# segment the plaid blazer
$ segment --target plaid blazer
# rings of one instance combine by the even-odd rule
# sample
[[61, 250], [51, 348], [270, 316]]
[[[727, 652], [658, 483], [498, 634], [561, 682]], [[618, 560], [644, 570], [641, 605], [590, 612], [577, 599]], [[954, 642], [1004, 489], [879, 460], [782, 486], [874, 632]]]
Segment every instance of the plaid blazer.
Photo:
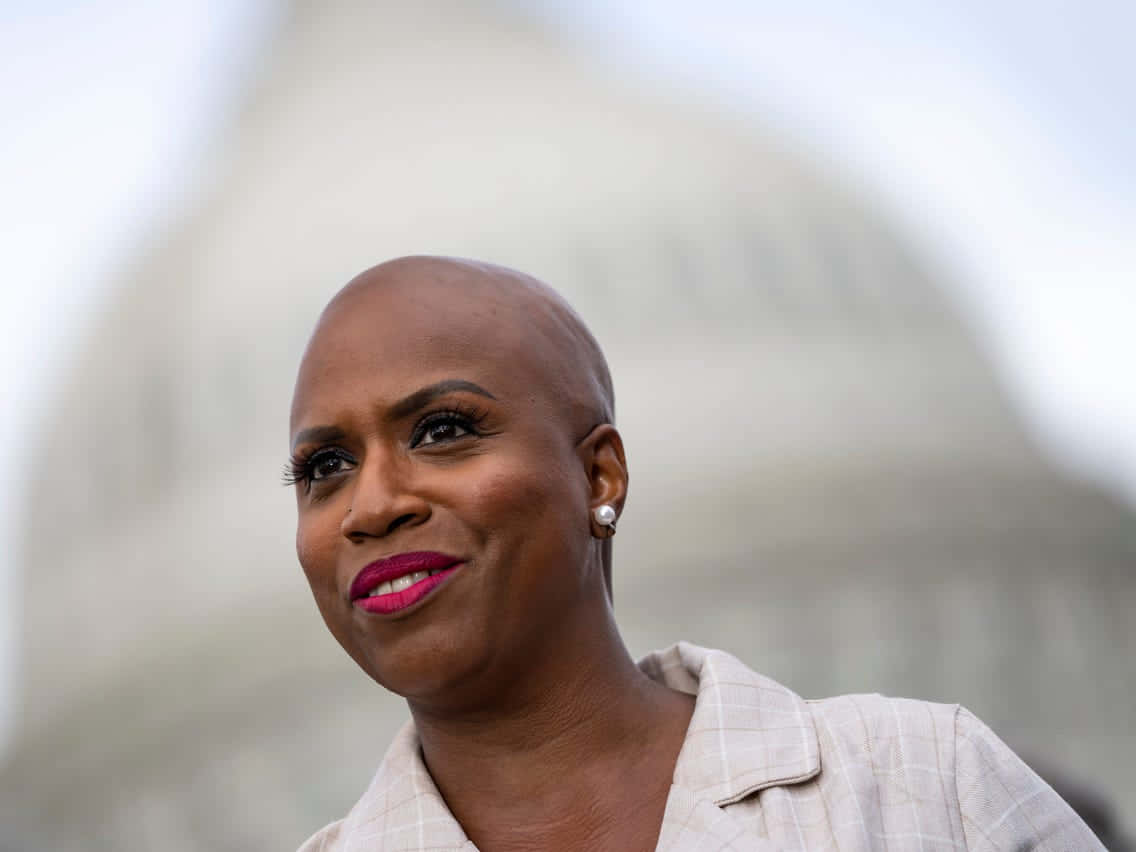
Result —
[[[807, 702], [785, 687], [753, 671], [730, 654], [681, 643], [646, 657], [638, 664], [652, 678], [697, 697], [694, 713], [676, 765], [657, 848], [669, 852], [852, 850], [1048, 850], [1066, 852], [1104, 848], [1071, 808], [976, 717], [958, 706], [862, 694]], [[363, 852], [367, 850], [477, 850], [446, 807], [425, 766], [414, 726], [409, 722], [395, 738], [367, 791], [345, 818], [318, 831], [299, 852]]]

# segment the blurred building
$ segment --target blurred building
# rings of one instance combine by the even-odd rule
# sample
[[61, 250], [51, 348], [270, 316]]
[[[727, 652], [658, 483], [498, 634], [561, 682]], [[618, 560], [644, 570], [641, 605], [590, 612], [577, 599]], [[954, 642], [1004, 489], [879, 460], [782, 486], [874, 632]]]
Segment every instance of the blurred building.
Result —
[[350, 276], [382, 258], [420, 252], [476, 256], [530, 271], [563, 291], [593, 327], [611, 358], [633, 483], [616, 550], [616, 608], [635, 653], [683, 638], [725, 648], [807, 696], [866, 690], [966, 703], [1015, 744], [1092, 783], [1118, 803], [1136, 799], [1131, 612], [1136, 608], [1136, 525], [1131, 514], [1091, 487], [1062, 479], [1035, 450], [970, 332], [914, 250], [861, 199], [739, 118], [630, 87], [499, 5], [442, 0], [414, 3], [295, 2], [268, 66], [221, 151], [206, 199], [129, 269], [74, 369], [41, 442], [25, 551], [24, 713], [20, 737], [0, 775], [0, 849], [285, 850], [346, 809], [361, 792], [406, 709], [357, 671], [322, 626], [292, 553], [293, 497], [278, 481], [287, 450], [287, 407], [298, 354], [322, 304]]

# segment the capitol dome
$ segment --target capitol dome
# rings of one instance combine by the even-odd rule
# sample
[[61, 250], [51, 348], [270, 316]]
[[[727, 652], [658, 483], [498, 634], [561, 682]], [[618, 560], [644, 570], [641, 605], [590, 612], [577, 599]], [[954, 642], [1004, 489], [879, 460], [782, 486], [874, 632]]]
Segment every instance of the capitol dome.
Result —
[[324, 630], [292, 552], [294, 502], [278, 477], [287, 453], [287, 409], [298, 356], [323, 302], [355, 272], [391, 256], [424, 253], [479, 257], [530, 272], [562, 291], [593, 329], [610, 358], [633, 483], [615, 552], [615, 611], [636, 654], [682, 638], [727, 649], [807, 697], [858, 690], [964, 702], [1019, 745], [1036, 749], [1130, 801], [1135, 795], [1130, 709], [1136, 689], [1128, 615], [1136, 602], [1136, 538], [1132, 516], [1094, 489], [1062, 479], [1037, 451], [935, 274], [870, 205], [745, 121], [617, 81], [530, 23], [491, 4], [439, 0], [417, 3], [294, 2], [264, 73], [225, 139], [205, 198], [129, 268], [97, 323], [42, 433], [23, 556], [25, 594], [22, 728], [0, 779], [0, 842], [55, 849], [287, 849], [345, 810], [362, 790], [406, 708], [363, 677]]

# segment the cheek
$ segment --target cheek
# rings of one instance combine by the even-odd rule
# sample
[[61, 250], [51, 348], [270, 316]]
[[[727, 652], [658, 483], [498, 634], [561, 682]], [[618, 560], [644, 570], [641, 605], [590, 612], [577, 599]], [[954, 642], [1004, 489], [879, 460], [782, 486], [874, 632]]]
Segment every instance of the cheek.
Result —
[[[470, 512], [490, 537], [507, 537], [515, 545], [530, 547], [543, 542], [561, 549], [577, 526], [586, 531], [587, 490], [573, 481], [572, 472], [567, 466], [546, 457], [536, 460], [526, 457], [502, 460], [484, 471], [476, 479], [468, 494]], [[584, 519], [579, 526], [572, 521], [577, 515]]]
[[296, 542], [296, 552], [302, 568], [314, 593], [319, 597], [321, 592], [330, 586], [334, 588], [335, 574], [335, 548], [338, 530], [328, 530], [325, 525], [318, 524], [318, 518], [301, 516], [297, 525]]

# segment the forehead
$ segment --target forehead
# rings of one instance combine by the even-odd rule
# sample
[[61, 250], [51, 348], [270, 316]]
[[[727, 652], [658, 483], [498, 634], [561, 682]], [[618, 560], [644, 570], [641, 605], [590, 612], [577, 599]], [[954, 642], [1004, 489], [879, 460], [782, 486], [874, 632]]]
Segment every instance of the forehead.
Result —
[[476, 381], [502, 400], [525, 395], [532, 401], [558, 384], [556, 359], [549, 357], [547, 340], [539, 332], [539, 320], [522, 300], [506, 298], [507, 294], [471, 283], [428, 280], [360, 288], [336, 298], [322, 316], [300, 366], [292, 408], [292, 426], [297, 428], [299, 421], [360, 405], [389, 403], [426, 385], [445, 379], [456, 378]]

